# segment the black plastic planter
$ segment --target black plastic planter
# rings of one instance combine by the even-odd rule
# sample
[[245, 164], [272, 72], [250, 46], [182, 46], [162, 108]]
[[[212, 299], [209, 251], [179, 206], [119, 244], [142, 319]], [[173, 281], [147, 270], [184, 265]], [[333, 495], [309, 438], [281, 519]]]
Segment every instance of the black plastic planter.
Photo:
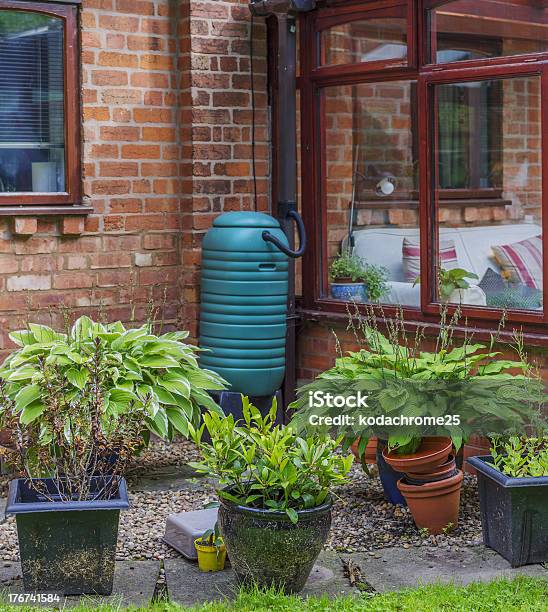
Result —
[[492, 466], [492, 456], [481, 456], [468, 459], [468, 463], [477, 470], [484, 542], [486, 546], [495, 550], [511, 563], [512, 567], [548, 561], [548, 477], [528, 478], [510, 478]]
[[296, 593], [302, 590], [327, 539], [331, 524], [331, 500], [318, 507], [298, 512], [299, 521], [294, 525], [285, 513], [238, 506], [226, 500], [221, 500], [218, 517], [221, 530], [231, 564], [240, 582], [256, 584], [260, 587], [274, 587], [282, 589], [289, 593]]
[[[126, 484], [123, 478], [119, 480], [116, 494], [105, 500], [64, 502], [60, 501], [50, 501], [29, 487], [25, 479], [17, 479], [10, 483], [6, 514], [15, 514], [16, 520], [24, 587], [26, 592], [52, 593], [67, 595], [80, 595], [85, 594], [110, 595], [112, 591], [120, 511], [129, 507]], [[58, 498], [53, 479], [43, 479], [48, 491], [48, 497]], [[96, 491], [104, 484], [104, 478], [96, 478], [93, 484]]]

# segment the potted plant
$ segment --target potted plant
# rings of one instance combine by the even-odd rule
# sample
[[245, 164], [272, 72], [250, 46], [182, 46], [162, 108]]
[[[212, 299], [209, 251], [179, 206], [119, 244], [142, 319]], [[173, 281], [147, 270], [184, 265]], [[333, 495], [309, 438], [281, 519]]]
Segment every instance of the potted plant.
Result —
[[[420, 329], [409, 339], [403, 318], [384, 320], [388, 333], [381, 333], [374, 311], [362, 316], [357, 310], [350, 323], [356, 338], [364, 340], [361, 350], [350, 352], [336, 361], [335, 367], [323, 373], [312, 383], [301, 388], [298, 399], [291, 407], [297, 410], [292, 424], [300, 431], [308, 428], [311, 409], [309, 398], [318, 392], [347, 396], [367, 395], [367, 410], [347, 410], [348, 415], [354, 419], [351, 424], [332, 428], [335, 435], [343, 435], [347, 446], [359, 439], [362, 448], [373, 435], [379, 438], [377, 464], [387, 498], [393, 503], [408, 503], [415, 507], [415, 499], [419, 497], [421, 509], [410, 507], [418, 525], [436, 532], [446, 526], [439, 524], [438, 517], [450, 515], [452, 524], [457, 525], [459, 497], [463, 477], [453, 464], [453, 457], [469, 434], [483, 427], [485, 431], [494, 431], [498, 428], [523, 425], [532, 411], [540, 391], [539, 385], [530, 380], [527, 364], [522, 350], [518, 350], [519, 361], [500, 359], [500, 353], [493, 348], [498, 338], [493, 337], [489, 345], [471, 343], [468, 335], [457, 345], [453, 331], [458, 324], [459, 310], [448, 320], [447, 311], [443, 309], [434, 351], [422, 350], [423, 333]], [[342, 410], [325, 404], [321, 407], [313, 407], [312, 412], [318, 416], [334, 416]], [[423, 499], [428, 499], [432, 522], [424, 523]], [[365, 425], [356, 425], [364, 415], [368, 419]], [[390, 422], [396, 416], [400, 421]]]
[[1, 449], [2, 454], [21, 476], [11, 482], [6, 512], [16, 515], [20, 554], [25, 590], [63, 594], [111, 594], [120, 510], [129, 507], [124, 475], [128, 460], [145, 445], [151, 431], [168, 438], [176, 432], [187, 433], [193, 422], [200, 423], [200, 404], [219, 410], [206, 396], [205, 388], [211, 384], [222, 384], [218, 376], [198, 368], [193, 349], [183, 343], [184, 332], [173, 332], [159, 336], [155, 335], [150, 324], [129, 331], [120, 323], [104, 325], [82, 316], [66, 333], [58, 333], [46, 326], [29, 324], [28, 329], [9, 335], [21, 347], [8, 357], [0, 371], [0, 428], [11, 432], [12, 445]]
[[468, 461], [477, 471], [484, 544], [497, 551], [515, 567], [527, 564], [544, 563], [548, 561], [548, 437], [545, 432], [538, 437], [514, 436], [508, 438], [494, 437], [490, 456], [471, 457]]
[[147, 415], [143, 431], [143, 444], [148, 443], [151, 432], [164, 439], [172, 439], [176, 434], [189, 435], [188, 423], [200, 424], [201, 408], [221, 411], [207, 392], [225, 388], [225, 381], [214, 372], [199, 367], [196, 355], [197, 349], [183, 341], [189, 336], [187, 331], [174, 331], [159, 335], [154, 333], [152, 321], [133, 329], [128, 329], [120, 322], [102, 324], [83, 315], [63, 334], [43, 325], [29, 324], [27, 329], [11, 333], [9, 337], [20, 348], [9, 355], [0, 368], [0, 377], [7, 381], [7, 394], [14, 399], [19, 394], [32, 397], [31, 407], [21, 407], [39, 418], [43, 404], [34, 380], [40, 362], [55, 365], [66, 382], [69, 395], [79, 395], [89, 380], [89, 367], [99, 343], [105, 369], [104, 376], [104, 404], [112, 415], [131, 404], [141, 408], [146, 404], [154, 407]]
[[198, 557], [198, 563], [200, 571], [209, 572], [220, 571], [224, 569], [226, 560], [226, 549], [221, 534], [218, 523], [216, 523], [213, 529], [209, 529], [199, 538], [194, 542]]
[[110, 595], [112, 588], [120, 511], [129, 507], [125, 481], [122, 476], [126, 463], [142, 443], [142, 431], [152, 406], [148, 400], [140, 406], [130, 405], [114, 418], [105, 413], [104, 357], [98, 343], [91, 362], [83, 366], [87, 374], [80, 390], [75, 394], [66, 376], [57, 365], [39, 359], [32, 378], [32, 386], [25, 387], [12, 398], [9, 381], [0, 380], [0, 423], [12, 431], [14, 443], [12, 448], [2, 451], [22, 477], [11, 481], [5, 513], [15, 515], [16, 519], [24, 587], [27, 592], [51, 592], [64, 595], [87, 594]]
[[[480, 280], [477, 275], [464, 269], [458, 268], [448, 270], [440, 268], [438, 274], [438, 289], [440, 300], [443, 303], [486, 305], [481, 289], [472, 286], [467, 279]], [[420, 283], [420, 276], [415, 280], [415, 285]]]
[[[240, 582], [252, 582], [261, 587], [274, 586], [292, 594], [302, 589], [327, 538], [331, 523], [331, 486], [345, 482], [353, 461], [353, 455], [343, 456], [335, 452], [340, 442], [319, 434], [300, 438], [292, 428], [275, 425], [277, 410], [276, 401], [265, 417], [243, 397], [243, 422], [235, 422], [233, 415], [222, 417], [215, 413], [205, 413], [203, 426], [194, 432], [193, 437], [202, 455], [202, 463], [191, 464], [198, 471], [216, 477], [219, 482], [219, 525], [232, 566]], [[212, 441], [204, 443], [201, 436], [206, 428]]]
[[383, 267], [367, 264], [361, 257], [348, 253], [344, 253], [337, 256], [333, 261], [330, 268], [331, 288], [331, 294], [334, 299], [345, 301], [353, 301], [357, 303], [369, 302], [376, 302], [388, 292], [387, 279], [387, 272]]

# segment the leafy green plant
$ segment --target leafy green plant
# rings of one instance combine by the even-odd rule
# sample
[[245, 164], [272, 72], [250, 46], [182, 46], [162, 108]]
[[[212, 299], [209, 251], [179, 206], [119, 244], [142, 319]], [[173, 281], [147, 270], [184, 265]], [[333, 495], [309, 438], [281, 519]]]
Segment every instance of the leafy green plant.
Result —
[[[440, 298], [442, 302], [448, 302], [455, 291], [459, 289], [465, 290], [470, 288], [470, 283], [465, 279], [472, 279], [479, 280], [479, 277], [474, 273], [459, 268], [448, 270], [440, 268], [438, 274], [438, 289]], [[420, 283], [420, 276], [415, 280], [415, 285]]]
[[[127, 404], [105, 408], [104, 398], [109, 392], [108, 360], [100, 340], [96, 339], [91, 350], [90, 359], [81, 365], [85, 373], [77, 392], [73, 392], [70, 371], [39, 356], [35, 365], [32, 383], [15, 392], [10, 383], [0, 379], [0, 429], [8, 429], [11, 434], [10, 448], [0, 447], [0, 453], [17, 472], [26, 477], [29, 485], [49, 501], [67, 501], [97, 499], [108, 499], [117, 489], [118, 477], [124, 473], [126, 465], [133, 455], [143, 444], [143, 432], [154, 408], [154, 402], [150, 392], [139, 401], [132, 400]], [[44, 478], [53, 479], [53, 489], [45, 482]]]
[[387, 286], [388, 273], [386, 269], [382, 267], [369, 264], [361, 257], [347, 253], [343, 253], [335, 258], [332, 263], [330, 269], [330, 277], [335, 282], [363, 282], [367, 287], [367, 291], [370, 301], [375, 302], [388, 292], [388, 284]]
[[511, 436], [506, 439], [500, 436], [492, 437], [491, 454], [493, 458], [493, 464], [498, 470], [507, 475], [515, 478], [538, 477], [548, 476], [548, 437]]
[[216, 521], [214, 528], [206, 530], [198, 540], [197, 539], [197, 544], [208, 547], [215, 548], [217, 557], [220, 555], [224, 545], [224, 541], [218, 524]]
[[59, 333], [43, 325], [29, 324], [28, 329], [11, 333], [10, 339], [20, 347], [6, 359], [0, 370], [0, 376], [5, 382], [4, 392], [7, 398], [13, 401], [22, 424], [27, 425], [35, 422], [39, 428], [47, 416], [48, 399], [44, 384], [45, 373], [50, 366], [55, 366], [64, 385], [62, 392], [65, 402], [77, 401], [94, 390], [90, 387], [97, 350], [101, 351], [101, 412], [105, 420], [114, 422], [131, 407], [135, 410], [146, 410], [145, 430], [164, 438], [172, 439], [177, 432], [188, 436], [190, 423], [196, 425], [200, 422], [201, 407], [221, 411], [208, 395], [207, 390], [223, 389], [226, 382], [215, 373], [199, 367], [195, 347], [184, 343], [189, 334], [181, 330], [158, 335], [154, 334], [152, 324], [148, 323], [135, 329], [128, 329], [120, 322], [105, 324], [95, 322], [85, 316], [78, 319], [67, 333]]
[[[334, 367], [320, 374], [315, 381], [299, 389], [298, 398], [290, 407], [297, 411], [291, 424], [299, 431], [310, 431], [310, 414], [320, 417], [346, 414], [351, 418], [349, 423], [330, 429], [335, 436], [344, 436], [344, 449], [359, 439], [358, 454], [362, 456], [370, 438], [375, 435], [401, 454], [413, 453], [426, 435], [450, 436], [457, 450], [471, 433], [499, 431], [513, 427], [519, 428], [536, 417], [546, 399], [542, 382], [536, 378], [527, 361], [519, 334], [515, 338], [516, 361], [505, 359], [500, 351], [495, 350], [499, 335], [493, 335], [490, 344], [474, 343], [467, 333], [461, 343], [457, 343], [454, 330], [461, 326], [458, 309], [450, 319], [446, 309], [442, 309], [439, 332], [432, 351], [423, 350], [424, 330], [418, 328], [411, 337], [407, 332], [403, 317], [378, 317], [374, 309], [368, 307], [364, 316], [358, 309], [350, 315], [350, 329], [361, 348], [338, 358]], [[311, 406], [310, 398], [319, 392], [324, 397], [328, 394], [345, 398], [360, 393], [367, 395], [367, 409], [333, 407], [327, 403]], [[422, 424], [389, 424], [394, 417], [421, 420]], [[361, 415], [373, 418], [374, 424], [362, 425], [359, 419]], [[379, 318], [383, 321], [387, 332], [380, 331]], [[382, 419], [385, 425], [377, 424]]]
[[366, 264], [362, 258], [348, 253], [344, 253], [335, 257], [330, 266], [330, 278], [334, 281], [345, 282], [362, 282]]
[[[318, 434], [306, 437], [299, 437], [292, 428], [275, 425], [277, 406], [275, 400], [268, 414], [264, 417], [244, 396], [243, 401], [243, 421], [235, 422], [233, 415], [223, 417], [214, 412], [205, 413], [203, 426], [193, 432], [192, 436], [202, 455], [202, 462], [190, 464], [200, 472], [217, 478], [221, 488], [217, 491], [220, 497], [242, 506], [285, 512], [294, 524], [298, 521], [297, 511], [316, 507], [325, 502], [333, 485], [344, 483], [353, 461], [352, 454], [345, 457], [334, 452], [341, 442]], [[206, 428], [211, 438], [210, 444], [202, 441], [203, 433]]]

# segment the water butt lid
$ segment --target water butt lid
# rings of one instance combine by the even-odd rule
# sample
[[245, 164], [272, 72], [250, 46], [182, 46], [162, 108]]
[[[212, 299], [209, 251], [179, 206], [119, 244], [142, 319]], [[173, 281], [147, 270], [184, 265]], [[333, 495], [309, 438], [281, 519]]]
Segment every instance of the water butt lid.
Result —
[[263, 213], [240, 211], [242, 212], [230, 212], [222, 215], [216, 218], [213, 224], [214, 227], [226, 227], [257, 228], [280, 228], [279, 222], [271, 216]]

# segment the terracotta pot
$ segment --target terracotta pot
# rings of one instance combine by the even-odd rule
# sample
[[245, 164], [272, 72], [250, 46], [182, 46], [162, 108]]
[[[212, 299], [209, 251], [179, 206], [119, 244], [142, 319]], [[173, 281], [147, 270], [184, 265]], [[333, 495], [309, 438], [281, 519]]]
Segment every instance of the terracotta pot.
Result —
[[448, 461], [437, 468], [426, 474], [407, 472], [406, 475], [409, 481], [430, 482], [439, 481], [450, 477], [454, 475], [456, 471], [456, 460], [454, 455], [450, 455]]
[[420, 485], [406, 483], [404, 478], [398, 482], [398, 488], [406, 500], [418, 528], [427, 528], [432, 535], [440, 534], [451, 524], [453, 528], [458, 526], [461, 488], [464, 476], [460, 470], [453, 477], [436, 482], [425, 483]]
[[394, 470], [406, 473], [410, 472], [416, 474], [427, 474], [432, 472], [437, 468], [447, 462], [452, 449], [452, 442], [450, 438], [444, 437], [427, 437], [423, 439], [419, 448], [415, 453], [404, 455], [398, 455], [396, 451], [388, 452], [388, 448], [383, 449], [383, 456], [385, 460]]
[[491, 443], [488, 438], [477, 435], [472, 435], [469, 440], [464, 446], [463, 451], [463, 463], [465, 472], [473, 475], [477, 475], [476, 470], [468, 463], [468, 459], [475, 456], [485, 456], [490, 454]]
[[[376, 464], [376, 453], [377, 449], [378, 441], [376, 437], [370, 438], [365, 450], [365, 460], [367, 464]], [[357, 460], [360, 461], [360, 458], [358, 452], [358, 448], [360, 440], [359, 439], [351, 446], [351, 450]]]

